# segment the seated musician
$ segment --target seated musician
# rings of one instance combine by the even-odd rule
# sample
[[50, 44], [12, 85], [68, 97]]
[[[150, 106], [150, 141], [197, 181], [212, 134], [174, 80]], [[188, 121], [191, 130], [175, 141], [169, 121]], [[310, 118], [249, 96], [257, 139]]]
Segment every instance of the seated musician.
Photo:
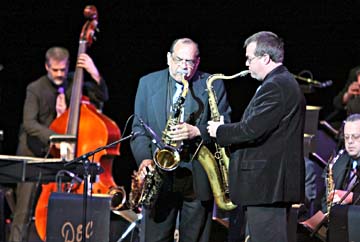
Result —
[[[51, 123], [58, 117], [65, 112], [69, 104], [73, 82], [72, 73], [68, 73], [69, 63], [69, 52], [65, 48], [59, 47], [53, 47], [47, 50], [45, 57], [45, 67], [47, 74], [41, 77], [27, 86], [26, 97], [23, 110], [23, 121], [19, 136], [19, 143], [16, 155], [27, 156], [44, 157], [48, 151], [49, 147], [49, 137], [56, 133], [48, 128]], [[27, 229], [32, 214], [29, 214], [36, 204], [32, 195], [36, 193], [36, 187], [34, 182], [26, 182], [17, 184], [17, 202], [12, 223], [9, 241], [13, 242], [18, 241], [25, 241], [27, 234]], [[85, 75], [83, 92], [98, 109], [101, 109], [103, 104], [108, 98], [108, 92], [106, 84], [100, 74], [91, 57], [85, 53], [78, 55], [77, 64], [77, 68], [82, 68], [86, 70]]]
[[[345, 151], [339, 153], [338, 157], [332, 166], [332, 174], [334, 186], [334, 190], [329, 191], [327, 199], [328, 201], [336, 204], [340, 202], [343, 204], [360, 204], [360, 185], [356, 185], [356, 181], [359, 179], [357, 175], [358, 170], [360, 157], [360, 114], [351, 114], [346, 120], [344, 128], [344, 135]], [[348, 196], [344, 196], [347, 192], [348, 190], [349, 192]]]
[[345, 150], [341, 150], [335, 158], [331, 160], [323, 172], [323, 176], [326, 182], [326, 191], [322, 198], [322, 209], [309, 219], [301, 223], [320, 236], [320, 237], [325, 239], [326, 235], [326, 227], [328, 212], [331, 211], [331, 206], [335, 204], [360, 204], [360, 185], [356, 185], [359, 179], [357, 173], [359, 171], [358, 164], [360, 161], [360, 114], [352, 114], [346, 119], [344, 127], [344, 136]]

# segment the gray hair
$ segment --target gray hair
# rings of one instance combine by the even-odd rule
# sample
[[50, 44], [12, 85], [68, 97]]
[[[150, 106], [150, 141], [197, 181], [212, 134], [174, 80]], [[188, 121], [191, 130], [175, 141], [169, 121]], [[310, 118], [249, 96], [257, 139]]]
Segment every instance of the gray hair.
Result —
[[277, 63], [279, 63], [283, 62], [284, 56], [284, 44], [281, 38], [280, 38], [275, 34], [271, 32], [267, 31], [262, 31], [257, 33], [256, 33], [251, 36], [245, 40], [244, 44], [244, 48], [246, 48], [249, 44], [254, 42], [256, 43], [256, 47], [254, 55], [257, 56], [262, 56], [266, 54], [269, 55], [271, 60]]
[[360, 119], [360, 114], [356, 113], [354, 114], [352, 114], [348, 116], [345, 122], [352, 122], [359, 121]]
[[55, 59], [53, 60], [59, 61], [68, 60], [69, 58], [69, 52], [66, 48], [60, 47], [55, 46], [48, 49], [45, 55], [45, 58], [46, 64], [50, 65], [49, 64], [50, 59]]

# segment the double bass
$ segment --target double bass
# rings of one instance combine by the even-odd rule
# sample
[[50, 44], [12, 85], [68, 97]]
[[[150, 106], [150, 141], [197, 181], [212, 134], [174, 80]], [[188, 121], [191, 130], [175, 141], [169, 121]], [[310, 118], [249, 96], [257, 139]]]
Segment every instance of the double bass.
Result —
[[[59, 134], [64, 134], [71, 135], [76, 137], [76, 142], [73, 146], [73, 152], [72, 156], [79, 156], [120, 139], [121, 135], [120, 130], [115, 122], [100, 112], [82, 96], [83, 80], [83, 69], [76, 66], [73, 83], [69, 108], [59, 117], [52, 122], [49, 128]], [[92, 160], [99, 163], [103, 170], [99, 177], [98, 181], [92, 184], [92, 194], [109, 194], [115, 196], [117, 201], [111, 201], [112, 209], [118, 209], [122, 206], [125, 196], [125, 192], [123, 188], [117, 186], [112, 176], [112, 166], [113, 158], [120, 155], [120, 143], [108, 148], [94, 154]], [[37, 203], [35, 211], [35, 227], [40, 238], [45, 242], [46, 236], [47, 209], [49, 198], [51, 193], [57, 191], [57, 184], [54, 182], [42, 185], [42, 190]], [[98, 16], [96, 6], [85, 6], [84, 15], [87, 20], [82, 29], [79, 42], [78, 56], [86, 51], [86, 50], [92, 43], [98, 22], [97, 23]], [[71, 192], [82, 194], [84, 191], [84, 182]], [[52, 150], [51, 154], [57, 156], [60, 152], [57, 150]], [[122, 203], [117, 203], [119, 197], [123, 197]]]

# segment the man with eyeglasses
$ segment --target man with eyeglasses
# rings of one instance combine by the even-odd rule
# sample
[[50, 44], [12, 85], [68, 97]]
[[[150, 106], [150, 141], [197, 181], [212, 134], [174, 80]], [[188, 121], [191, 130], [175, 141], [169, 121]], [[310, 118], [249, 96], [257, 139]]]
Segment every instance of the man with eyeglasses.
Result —
[[[360, 185], [356, 185], [358, 178], [358, 171], [360, 164], [360, 114], [352, 114], [346, 119], [344, 127], [344, 133], [345, 153], [343, 150], [339, 152], [339, 155], [332, 166], [332, 170], [334, 185], [334, 191], [329, 191], [328, 195], [327, 200], [333, 203], [338, 203], [341, 199], [343, 204], [359, 204], [360, 194]], [[323, 202], [323, 209], [326, 213], [326, 197], [324, 197]], [[344, 196], [349, 189], [350, 193], [346, 196]]]
[[[139, 135], [132, 139], [131, 144], [132, 151], [139, 168], [139, 172], [144, 178], [148, 171], [154, 169], [153, 155], [156, 148], [141, 122], [146, 123], [158, 137], [162, 137], [167, 121], [171, 114], [172, 105], [178, 98], [178, 89], [182, 92], [182, 82], [183, 75], [190, 85], [185, 99], [179, 124], [171, 127], [171, 131], [167, 132], [167, 136], [173, 141], [179, 141], [183, 142], [179, 167], [172, 171], [163, 171], [163, 184], [153, 207], [149, 208], [142, 207], [143, 219], [140, 226], [140, 238], [142, 242], [163, 241], [174, 241], [174, 233], [178, 216], [179, 219], [179, 233], [180, 241], [193, 242], [205, 242], [209, 240], [213, 205], [213, 199], [207, 175], [198, 161], [192, 157], [200, 143], [210, 143], [212, 140], [206, 130], [207, 122], [210, 118], [210, 113], [206, 88], [206, 81], [210, 74], [199, 71], [200, 57], [198, 44], [188, 38], [181, 38], [173, 42], [167, 55], [168, 68], [148, 74], [140, 79], [135, 101], [135, 117], [132, 127], [134, 131], [145, 135]], [[219, 111], [224, 117], [225, 122], [230, 122], [230, 110], [223, 82], [219, 79], [213, 85], [217, 98]]]
[[283, 64], [284, 53], [283, 42], [277, 35], [271, 32], [262, 31], [254, 34], [245, 41], [246, 55], [246, 64], [252, 77], [262, 82], [243, 114], [239, 122], [228, 124], [217, 122], [209, 121], [208, 131], [212, 137], [216, 137], [218, 144], [225, 146], [231, 145], [232, 153], [229, 167], [230, 197], [232, 201], [245, 207], [246, 219], [246, 236], [248, 242], [288, 242], [287, 218], [292, 204], [304, 201], [305, 184], [305, 166], [303, 152], [303, 132], [305, 113], [305, 99], [295, 79]]

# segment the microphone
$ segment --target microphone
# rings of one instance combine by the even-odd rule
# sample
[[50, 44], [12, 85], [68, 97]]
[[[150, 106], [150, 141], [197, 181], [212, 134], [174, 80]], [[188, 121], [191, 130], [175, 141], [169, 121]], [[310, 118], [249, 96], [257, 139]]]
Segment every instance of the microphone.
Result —
[[65, 174], [72, 178], [68, 192], [70, 192], [71, 189], [75, 182], [76, 181], [77, 183], [81, 183], [83, 180], [72, 172], [71, 172], [67, 170], [61, 170], [57, 172], [56, 177], [57, 187], [57, 191], [61, 191], [62, 189], [61, 183], [61, 179], [60, 177], [64, 175], [62, 174]]
[[82, 179], [76, 175], [75, 174], [75, 173], [65, 170], [64, 169], [64, 173], [65, 173], [74, 180], [79, 183], [83, 182], [82, 181]]
[[333, 81], [332, 80], [328, 80], [324, 82], [320, 82], [316, 80], [310, 78], [306, 78], [301, 76], [295, 75], [293, 73], [293, 76], [297, 79], [304, 81], [315, 86], [316, 87], [320, 88], [324, 88], [332, 85], [333, 83]]
[[58, 91], [58, 94], [64, 94], [65, 92], [65, 91], [64, 87], [60, 86], [62, 87], [59, 87], [57, 91]]
[[154, 131], [139, 117], [137, 116], [138, 119], [141, 125], [152, 139], [152, 141], [159, 149], [163, 149], [164, 148], [164, 144], [163, 146], [162, 141]]
[[132, 139], [136, 138], [137, 136], [142, 135], [145, 133], [143, 132], [135, 131], [137, 132], [132, 131], [130, 135]]
[[328, 80], [326, 81], [321, 83], [320, 86], [320, 87], [324, 88], [322, 87], [327, 87], [332, 85], [333, 83], [333, 81], [332, 80]]

